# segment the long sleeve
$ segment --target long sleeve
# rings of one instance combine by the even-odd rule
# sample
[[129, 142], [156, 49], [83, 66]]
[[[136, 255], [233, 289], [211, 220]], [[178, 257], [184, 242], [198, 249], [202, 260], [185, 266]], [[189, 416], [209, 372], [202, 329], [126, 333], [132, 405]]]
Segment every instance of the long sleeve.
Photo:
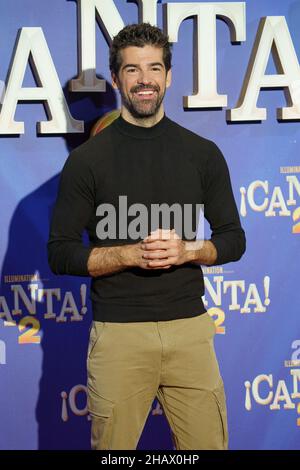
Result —
[[212, 150], [207, 159], [205, 177], [205, 190], [204, 213], [205, 217], [208, 221], [212, 232], [211, 237], [211, 242], [215, 245], [217, 252], [217, 258], [214, 265], [218, 265], [239, 260], [245, 251], [246, 247], [246, 242], [245, 233], [241, 226], [240, 220], [233, 193], [227, 164], [224, 157], [218, 147], [212, 142]]
[[87, 262], [92, 248], [84, 246], [82, 237], [89, 220], [93, 214], [94, 206], [94, 194], [95, 186], [93, 176], [85, 160], [80, 153], [75, 150], [69, 156], [64, 166], [60, 177], [59, 188], [57, 198], [52, 216], [49, 239], [47, 247], [48, 251], [48, 261], [52, 271], [56, 274], [64, 274], [82, 276], [89, 276], [87, 266]]
[[[216, 265], [239, 259], [245, 249], [245, 240], [233, 196], [226, 162], [217, 147], [206, 139], [193, 133], [165, 117], [154, 126], [146, 128], [129, 123], [120, 116], [111, 124], [72, 152], [66, 162], [61, 174], [58, 195], [53, 214], [48, 245], [49, 263], [53, 273], [88, 276], [87, 264], [89, 256], [94, 246], [116, 246], [124, 243], [116, 223], [115, 231], [100, 239], [97, 229], [100, 219], [96, 212], [101, 204], [112, 204], [115, 210], [116, 221], [126, 217], [126, 228], [131, 228], [128, 209], [138, 202], [151, 209], [151, 204], [166, 203], [192, 204], [194, 208], [199, 203], [204, 204], [205, 215], [212, 229], [212, 241], [216, 246], [218, 257]], [[91, 280], [91, 297], [94, 321], [128, 322], [168, 320], [198, 315], [206, 310], [202, 300], [205, 289], [202, 270], [191, 263], [185, 263], [168, 270], [144, 270], [133, 267], [106, 276], [93, 276]], [[83, 244], [82, 237], [85, 229], [88, 233], [90, 248]], [[120, 206], [120, 196], [127, 196], [126, 207]], [[191, 218], [196, 222], [196, 216]]]

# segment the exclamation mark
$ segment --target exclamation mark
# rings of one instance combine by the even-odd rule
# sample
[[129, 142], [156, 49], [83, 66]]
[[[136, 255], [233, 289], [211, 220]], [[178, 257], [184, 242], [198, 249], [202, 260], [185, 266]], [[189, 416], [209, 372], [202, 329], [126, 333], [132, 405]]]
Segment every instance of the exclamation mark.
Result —
[[267, 307], [270, 303], [269, 293], [270, 285], [270, 278], [269, 276], [265, 276], [264, 279], [264, 283], [265, 299], [264, 303]]
[[240, 214], [244, 217], [247, 215], [246, 204], [246, 191], [245, 187], [241, 187], [240, 189], [241, 197]]
[[3, 104], [5, 92], [5, 85], [4, 81], [0, 80], [0, 104]]
[[66, 422], [68, 419], [67, 402], [67, 400], [66, 402], [68, 396], [66, 392], [64, 391], [60, 393], [63, 400], [62, 403], [62, 410], [61, 417], [64, 422]]
[[87, 311], [86, 302], [86, 284], [82, 284], [80, 288], [81, 304], [82, 302], [81, 314], [85, 315]]
[[251, 398], [250, 392], [251, 384], [249, 381], [246, 381], [244, 384], [246, 389], [245, 404], [245, 406], [246, 410], [250, 411], [252, 409]]

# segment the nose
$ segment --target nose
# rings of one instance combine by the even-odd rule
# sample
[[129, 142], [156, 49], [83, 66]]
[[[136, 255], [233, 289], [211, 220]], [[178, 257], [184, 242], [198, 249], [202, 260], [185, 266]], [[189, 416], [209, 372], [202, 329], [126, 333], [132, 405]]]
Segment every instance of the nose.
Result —
[[139, 84], [142, 84], [147, 85], [151, 84], [151, 77], [149, 73], [149, 72], [141, 70], [140, 71], [140, 72], [137, 80]]

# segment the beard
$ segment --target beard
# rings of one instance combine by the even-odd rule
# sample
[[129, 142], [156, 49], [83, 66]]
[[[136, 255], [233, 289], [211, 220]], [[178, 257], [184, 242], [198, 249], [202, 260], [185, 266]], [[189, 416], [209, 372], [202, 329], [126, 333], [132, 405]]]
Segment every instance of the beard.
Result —
[[[156, 85], [157, 86], [136, 86], [130, 90], [130, 95], [125, 95], [123, 90], [121, 88], [120, 92], [123, 104], [133, 117], [137, 119], [147, 118], [156, 115], [160, 107], [164, 97], [166, 89], [162, 93], [160, 87]], [[140, 91], [145, 91], [148, 90], [154, 90], [154, 94], [153, 98], [149, 99], [150, 98], [145, 99], [139, 98], [135, 95]]]

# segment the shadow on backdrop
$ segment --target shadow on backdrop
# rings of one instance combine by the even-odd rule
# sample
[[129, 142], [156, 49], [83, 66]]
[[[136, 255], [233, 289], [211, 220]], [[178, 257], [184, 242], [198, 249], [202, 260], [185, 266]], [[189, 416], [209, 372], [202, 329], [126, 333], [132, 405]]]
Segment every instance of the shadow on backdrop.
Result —
[[[90, 322], [92, 318], [89, 296], [90, 279], [71, 276], [55, 276], [50, 270], [47, 259], [47, 246], [50, 219], [56, 198], [60, 174], [57, 174], [26, 197], [19, 203], [13, 215], [9, 230], [9, 239], [2, 269], [2, 279], [5, 274], [21, 274], [38, 272], [41, 278], [41, 288], [50, 289], [60, 289], [61, 297], [59, 301], [53, 296], [53, 310], [58, 318], [63, 304], [63, 299], [67, 292], [71, 292], [79, 312], [83, 305], [80, 290], [82, 283], [87, 285], [86, 305], [87, 311], [82, 321], [70, 321], [71, 313], [66, 313], [67, 322], [57, 322], [55, 318], [46, 320], [43, 315], [47, 312], [45, 296], [37, 305], [37, 318], [40, 323], [40, 331], [36, 333], [41, 336], [42, 366], [39, 388], [39, 395], [36, 407], [36, 418], [38, 425], [38, 449], [90, 449], [90, 422], [86, 413], [86, 395], [81, 386], [86, 386], [86, 355]], [[81, 134], [65, 134], [65, 139], [68, 153], [88, 139], [93, 126], [103, 115], [117, 108], [116, 94], [107, 82], [107, 93], [79, 93], [69, 92], [67, 83], [63, 89], [72, 117], [85, 121], [85, 132]], [[155, 416], [150, 413], [137, 449], [173, 449], [168, 425], [164, 416], [159, 414]], [[10, 284], [3, 284], [4, 296], [11, 297]], [[27, 293], [27, 282], [22, 286]], [[88, 243], [86, 233], [83, 242]], [[14, 317], [18, 323], [21, 318]], [[31, 377], [34, 382], [34, 371]], [[158, 404], [155, 399], [154, 408]]]

